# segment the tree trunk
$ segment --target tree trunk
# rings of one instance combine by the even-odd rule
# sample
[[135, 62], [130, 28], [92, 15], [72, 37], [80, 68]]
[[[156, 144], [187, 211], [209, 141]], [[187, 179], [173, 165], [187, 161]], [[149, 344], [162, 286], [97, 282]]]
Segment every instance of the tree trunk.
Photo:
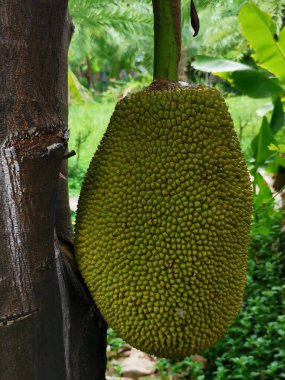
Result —
[[69, 215], [66, 174], [59, 171], [66, 171], [66, 163], [63, 159], [67, 144], [67, 53], [72, 27], [67, 11], [67, 0], [0, 0], [0, 202], [0, 380], [104, 380], [106, 333], [106, 325], [95, 308], [79, 276], [62, 257], [59, 247], [65, 247], [72, 255], [73, 239]]

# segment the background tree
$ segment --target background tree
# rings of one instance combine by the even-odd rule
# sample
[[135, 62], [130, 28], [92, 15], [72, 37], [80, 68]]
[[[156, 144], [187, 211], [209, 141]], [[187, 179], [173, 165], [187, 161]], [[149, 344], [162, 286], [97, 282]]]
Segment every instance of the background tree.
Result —
[[[71, 45], [70, 56], [70, 64], [71, 68], [86, 87], [104, 91], [107, 87], [101, 85], [102, 73], [109, 78], [119, 79], [122, 71], [140, 76], [146, 74], [152, 75], [153, 49], [153, 24], [151, 4], [151, 0], [139, 0], [135, 1], [123, 0], [119, 3], [115, 1], [100, 0], [95, 2], [91, 0], [80, 1], [70, 0], [70, 10], [77, 29]], [[239, 9], [247, 0], [196, 0], [195, 3], [197, 7], [202, 27], [199, 34], [195, 39], [191, 38], [191, 33], [189, 20], [190, 12], [189, 0], [182, 0], [182, 58], [181, 67], [185, 67], [188, 61], [192, 61], [196, 54], [215, 55], [223, 56], [225, 58], [242, 60], [247, 59], [249, 52], [246, 41], [241, 35], [237, 17]], [[280, 27], [284, 13], [285, 0], [260, 0], [255, 2], [264, 10], [270, 13], [277, 22]]]

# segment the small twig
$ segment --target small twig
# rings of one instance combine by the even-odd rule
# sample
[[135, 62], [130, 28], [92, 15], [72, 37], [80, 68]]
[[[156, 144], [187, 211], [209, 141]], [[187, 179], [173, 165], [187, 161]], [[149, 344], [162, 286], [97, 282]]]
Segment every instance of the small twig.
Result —
[[66, 178], [60, 171], [59, 176], [59, 178], [66, 181], [67, 180], [67, 176]]
[[68, 159], [71, 157], [75, 156], [76, 154], [77, 153], [73, 150], [69, 152], [68, 152], [63, 156], [63, 160]]

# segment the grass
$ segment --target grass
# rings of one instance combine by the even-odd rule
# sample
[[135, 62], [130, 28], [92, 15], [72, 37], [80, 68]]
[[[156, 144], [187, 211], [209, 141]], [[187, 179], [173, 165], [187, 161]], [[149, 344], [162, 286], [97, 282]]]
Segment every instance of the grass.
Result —
[[93, 101], [85, 104], [72, 104], [69, 109], [69, 124], [70, 132], [69, 149], [77, 151], [75, 156], [69, 159], [69, 185], [70, 195], [75, 195], [79, 194], [82, 180], [87, 169], [90, 161], [96, 150], [101, 140], [106, 129], [115, 106], [115, 102], [97, 102]]
[[104, 102], [100, 103], [96, 101], [81, 105], [71, 105], [69, 113], [70, 136], [69, 147], [77, 151], [77, 157], [74, 157], [75, 160], [79, 160], [80, 164], [81, 165], [86, 168], [88, 165], [102, 138], [110, 119], [112, 113], [115, 107], [115, 102]]

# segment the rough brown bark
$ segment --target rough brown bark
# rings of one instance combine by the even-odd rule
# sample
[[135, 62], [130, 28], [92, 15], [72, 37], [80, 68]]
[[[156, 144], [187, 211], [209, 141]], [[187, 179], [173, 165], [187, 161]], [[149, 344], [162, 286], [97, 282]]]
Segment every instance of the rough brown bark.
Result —
[[55, 226], [60, 237], [72, 248], [72, 233], [70, 226], [66, 183], [58, 182], [63, 157], [67, 143], [67, 51], [71, 33], [71, 24], [67, 12], [67, 0], [0, 0], [0, 192], [0, 380], [7, 380], [92, 380], [104, 380], [106, 326], [97, 312], [79, 278], [63, 260], [55, 233]]

